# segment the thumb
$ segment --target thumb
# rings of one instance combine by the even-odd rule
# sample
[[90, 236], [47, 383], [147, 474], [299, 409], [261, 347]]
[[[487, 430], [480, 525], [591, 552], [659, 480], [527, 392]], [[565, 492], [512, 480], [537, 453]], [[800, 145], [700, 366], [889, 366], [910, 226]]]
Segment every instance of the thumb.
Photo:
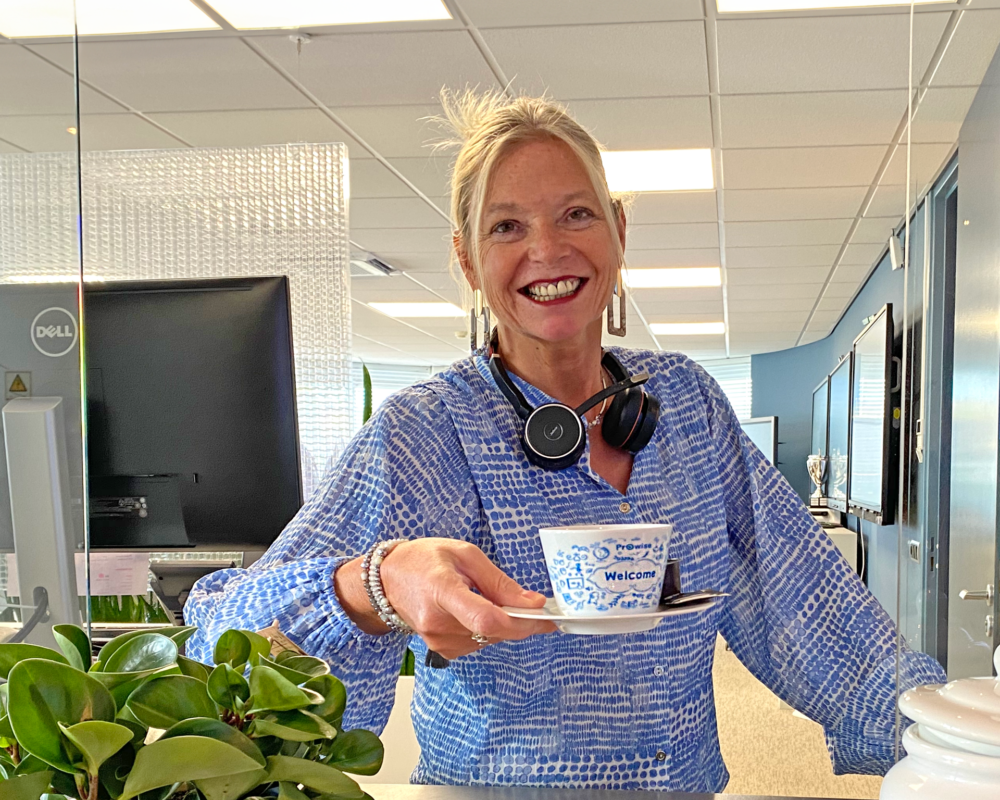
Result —
[[472, 557], [462, 563], [460, 569], [484, 597], [498, 606], [509, 606], [531, 608], [539, 608], [545, 604], [545, 596], [525, 589], [494, 565], [482, 551], [478, 549], [472, 553]]

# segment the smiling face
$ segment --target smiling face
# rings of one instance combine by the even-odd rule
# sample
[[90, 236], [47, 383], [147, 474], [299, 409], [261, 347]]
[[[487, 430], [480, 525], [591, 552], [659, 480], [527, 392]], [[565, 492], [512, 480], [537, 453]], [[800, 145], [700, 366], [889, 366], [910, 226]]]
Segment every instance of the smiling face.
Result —
[[480, 268], [478, 272], [460, 252], [463, 269], [473, 288], [481, 288], [498, 323], [505, 349], [515, 344], [516, 340], [527, 338], [535, 344], [564, 343], [596, 335], [599, 343], [602, 317], [616, 279], [619, 262], [614, 236], [624, 245], [624, 220], [607, 220], [586, 169], [571, 148], [559, 139], [545, 138], [516, 145], [494, 167], [484, 201], [479, 236]]

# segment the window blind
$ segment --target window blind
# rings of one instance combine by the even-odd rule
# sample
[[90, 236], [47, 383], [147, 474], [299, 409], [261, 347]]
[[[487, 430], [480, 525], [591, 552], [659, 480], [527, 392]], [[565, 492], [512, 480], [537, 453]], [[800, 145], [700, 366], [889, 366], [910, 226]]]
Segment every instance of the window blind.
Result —
[[[426, 366], [398, 364], [366, 363], [372, 382], [372, 413], [392, 394], [421, 380], [428, 378], [432, 373], [430, 367]], [[363, 414], [363, 380], [362, 365], [359, 360], [352, 363], [352, 380], [355, 401], [354, 430], [361, 429]]]
[[751, 361], [750, 357], [715, 360], [707, 360], [698, 363], [718, 382], [729, 400], [740, 420], [750, 419], [752, 415], [752, 390]]

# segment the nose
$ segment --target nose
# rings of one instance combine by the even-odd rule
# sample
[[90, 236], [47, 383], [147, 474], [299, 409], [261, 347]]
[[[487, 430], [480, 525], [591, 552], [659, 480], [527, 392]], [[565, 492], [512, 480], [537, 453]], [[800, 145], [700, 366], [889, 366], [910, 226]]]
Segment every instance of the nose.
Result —
[[553, 264], [569, 254], [570, 246], [564, 231], [553, 221], [548, 219], [544, 219], [530, 227], [528, 239], [528, 255], [532, 260], [542, 264]]

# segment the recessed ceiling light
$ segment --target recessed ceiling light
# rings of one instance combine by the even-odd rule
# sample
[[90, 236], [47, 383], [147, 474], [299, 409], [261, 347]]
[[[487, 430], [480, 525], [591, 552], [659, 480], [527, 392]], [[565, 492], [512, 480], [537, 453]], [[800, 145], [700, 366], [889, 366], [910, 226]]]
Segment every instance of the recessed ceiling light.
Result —
[[630, 268], [624, 271], [624, 283], [631, 288], [669, 288], [692, 287], [714, 287], [721, 286], [721, 269], [717, 267], [699, 267], [697, 268]]
[[[134, 0], [76, 0], [76, 18], [79, 35], [106, 35], [195, 30], [219, 29], [218, 25], [189, 0], [162, 0], [138, 2]], [[73, 3], [66, 0], [7, 0], [0, 4], [0, 34], [12, 38], [72, 36], [74, 31]]]
[[710, 190], [714, 188], [712, 154], [710, 149], [685, 149], [681, 150], [612, 151], [603, 151], [602, 156], [609, 187], [612, 192], [648, 192]]
[[411, 303], [374, 302], [367, 304], [374, 309], [392, 317], [421, 317], [428, 318], [461, 317], [466, 316], [466, 311], [451, 303], [439, 302], [417, 302]]
[[404, 21], [452, 19], [451, 14], [441, 0], [327, 0], [224, 0], [207, 0], [212, 7], [237, 29], [292, 28]]
[[[738, 13], [774, 11], [811, 10], [837, 8], [852, 8], [890, 6], [910, 6], [909, 0], [717, 0], [717, 8], [720, 13]], [[913, 0], [917, 4], [952, 4], [958, 0]]]
[[653, 323], [649, 326], [655, 335], [675, 336], [725, 334], [725, 322], [699, 322], [697, 323]]

